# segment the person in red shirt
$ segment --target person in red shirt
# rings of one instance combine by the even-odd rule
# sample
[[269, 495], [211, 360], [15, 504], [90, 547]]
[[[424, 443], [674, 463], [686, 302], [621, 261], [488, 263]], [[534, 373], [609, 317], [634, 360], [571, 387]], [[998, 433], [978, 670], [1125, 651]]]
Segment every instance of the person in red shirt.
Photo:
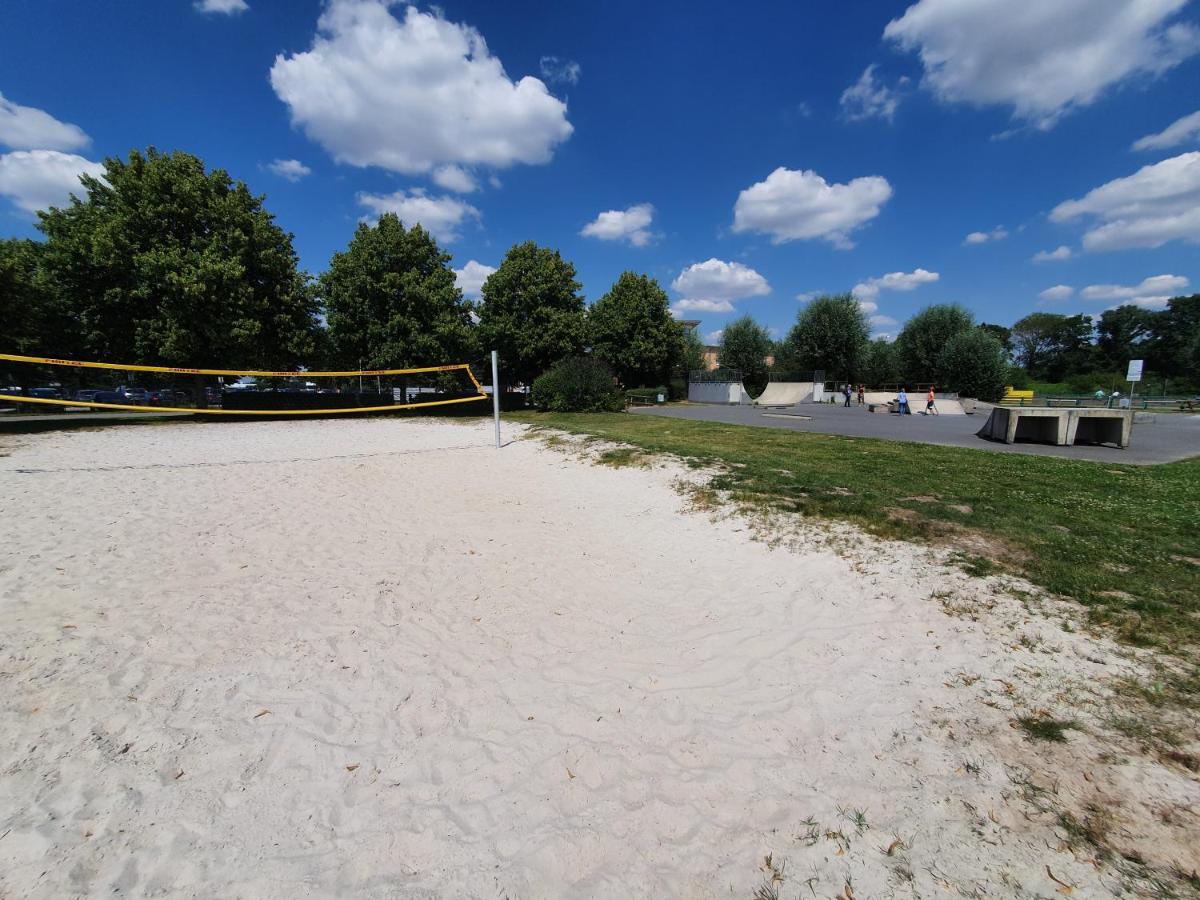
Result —
[[934, 386], [932, 384], [928, 391], [927, 397], [926, 414], [938, 415], [939, 414], [935, 404], [935, 393]]

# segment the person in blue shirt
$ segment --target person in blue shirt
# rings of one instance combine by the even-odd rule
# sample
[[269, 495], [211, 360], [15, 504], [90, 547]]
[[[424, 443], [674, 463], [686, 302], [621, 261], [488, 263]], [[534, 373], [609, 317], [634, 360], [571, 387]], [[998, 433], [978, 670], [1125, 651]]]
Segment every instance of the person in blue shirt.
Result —
[[903, 385], [900, 389], [898, 399], [898, 412], [900, 415], [911, 414], [908, 403], [906, 388]]

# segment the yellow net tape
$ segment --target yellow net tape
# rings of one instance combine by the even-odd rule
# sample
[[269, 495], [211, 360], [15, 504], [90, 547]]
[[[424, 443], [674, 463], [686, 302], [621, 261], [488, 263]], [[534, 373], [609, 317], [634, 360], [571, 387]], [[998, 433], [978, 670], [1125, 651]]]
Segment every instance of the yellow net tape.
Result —
[[467, 362], [439, 366], [391, 369], [340, 371], [272, 371], [208, 369], [118, 364], [26, 356], [0, 353], [0, 360], [36, 364], [123, 371], [220, 376], [325, 378], [433, 373], [460, 370], [465, 371], [477, 392], [475, 396], [412, 403], [340, 408], [263, 410], [153, 406], [42, 398], [0, 393], [0, 400], [64, 407], [106, 409], [142, 412], [248, 416], [295, 415], [330, 415], [371, 412], [385, 412], [464, 403], [489, 399]]

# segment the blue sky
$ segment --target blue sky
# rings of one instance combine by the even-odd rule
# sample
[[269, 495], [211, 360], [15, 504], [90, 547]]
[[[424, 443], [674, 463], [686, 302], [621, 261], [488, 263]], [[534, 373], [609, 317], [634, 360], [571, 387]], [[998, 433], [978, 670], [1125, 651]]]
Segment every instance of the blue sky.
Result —
[[413, 7], [376, 0], [167, 0], [98, 4], [91, 0], [5, 0], [0, 15], [0, 235], [34, 235], [32, 208], [65, 197], [78, 172], [137, 146], [188, 150], [250, 184], [294, 238], [304, 268], [317, 274], [348, 241], [358, 220], [390, 208], [440, 234], [468, 288], [516, 242], [529, 239], [557, 248], [576, 264], [588, 300], [598, 299], [623, 269], [648, 272], [668, 290], [679, 316], [701, 319], [706, 336], [744, 312], [783, 334], [811, 293], [856, 290], [881, 335], [930, 302], [958, 301], [987, 321], [1008, 324], [1034, 309], [1095, 314], [1124, 301], [1159, 308], [1170, 295], [1195, 292], [1200, 275], [1200, 2], [1185, 0], [937, 0], [843, 3], [602, 3], [456, 2]]

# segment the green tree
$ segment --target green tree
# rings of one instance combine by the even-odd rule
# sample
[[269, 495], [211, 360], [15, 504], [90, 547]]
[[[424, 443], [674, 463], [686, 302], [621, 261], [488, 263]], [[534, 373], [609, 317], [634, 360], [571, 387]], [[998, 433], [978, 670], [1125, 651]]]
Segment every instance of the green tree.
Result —
[[769, 333], [750, 316], [746, 315], [727, 324], [723, 330], [718, 358], [721, 367], [741, 370], [744, 384], [750, 392], [763, 389], [767, 381], [767, 366], [766, 359], [771, 352], [772, 344]]
[[395, 214], [384, 213], [375, 225], [360, 223], [346, 251], [334, 254], [328, 270], [319, 277], [319, 293], [326, 307], [329, 363], [336, 368], [392, 368], [434, 365], [469, 360], [475, 350], [471, 308], [456, 285], [449, 255], [441, 250], [432, 236], [418, 224], [407, 230]]
[[685, 376], [694, 371], [707, 369], [705, 354], [706, 346], [696, 328], [686, 328], [683, 334], [683, 351], [682, 368]]
[[940, 304], [927, 307], [908, 320], [895, 341], [900, 360], [904, 378], [913, 383], [944, 381], [939, 364], [940, 354], [953, 336], [974, 327], [974, 320], [971, 313], [958, 304]]
[[652, 386], [667, 384], [672, 372], [681, 363], [683, 352], [683, 337], [680, 326], [670, 313], [668, 297], [656, 281], [648, 276], [627, 271], [622, 274], [605, 295], [592, 306], [588, 313], [588, 329], [593, 356], [607, 362], [625, 387]]
[[1157, 321], [1161, 314], [1132, 305], [1122, 305], [1101, 314], [1096, 326], [1098, 356], [1101, 363], [1110, 370], [1124, 369], [1130, 359], [1141, 358], [1147, 349], [1145, 345], [1155, 333]]
[[574, 266], [562, 258], [558, 251], [540, 247], [531, 241], [512, 246], [497, 270], [484, 282], [479, 310], [479, 329], [483, 350], [497, 349], [502, 359], [501, 377], [505, 382], [530, 384], [535, 377], [559, 360], [581, 353], [586, 343], [586, 326], [584, 304]]
[[27, 355], [62, 356], [62, 345], [46, 343], [47, 318], [51, 313], [46, 292], [38, 281], [38, 257], [41, 245], [26, 239], [0, 239], [0, 334], [5, 352]]
[[942, 380], [938, 383], [938, 387], [956, 391], [963, 396], [989, 401], [998, 400], [1003, 393], [1008, 368], [1007, 355], [1001, 342], [995, 336], [982, 329], [976, 328], [961, 331], [951, 337], [939, 356], [938, 367]]
[[1083, 315], [1067, 316], [1051, 313], [1035, 312], [1015, 322], [1011, 331], [1015, 359], [1032, 377], [1052, 381], [1060, 381], [1069, 373], [1087, 372], [1092, 367], [1094, 347], [1091, 342], [1093, 327], [1091, 317]]
[[1192, 350], [1200, 336], [1200, 293], [1186, 297], [1173, 297], [1156, 320], [1152, 345], [1155, 364], [1166, 375], [1183, 378], [1195, 383], [1199, 379], [1192, 356]]
[[795, 371], [807, 372], [824, 369], [827, 379], [856, 379], [861, 375], [869, 342], [869, 330], [865, 315], [857, 299], [849, 293], [830, 296], [822, 296], [812, 301], [798, 314], [797, 321], [784, 341], [790, 348], [785, 357], [799, 367]]
[[[72, 198], [68, 206], [39, 213], [41, 230], [47, 237], [39, 262], [48, 288], [71, 304], [83, 352], [100, 360], [185, 367], [288, 368], [306, 360], [312, 352], [317, 309], [305, 276], [298, 271], [291, 236], [278, 227], [258, 196], [219, 168], [208, 172], [199, 158], [183, 152], [161, 153], [152, 148], [143, 153], [132, 150], [127, 160], [106, 158], [104, 178], [81, 177], [85, 199]], [[63, 334], [63, 345], [74, 345], [75, 337]]]
[[894, 344], [883, 338], [878, 338], [868, 345], [864, 358], [864, 366], [861, 378], [869, 386], [895, 385], [903, 379], [899, 354]]
[[1000, 342], [1006, 354], [1010, 356], [1012, 352], [1011, 339], [1012, 331], [1010, 328], [996, 324], [986, 323], [981, 323], [978, 327], [982, 330], [990, 334]]

